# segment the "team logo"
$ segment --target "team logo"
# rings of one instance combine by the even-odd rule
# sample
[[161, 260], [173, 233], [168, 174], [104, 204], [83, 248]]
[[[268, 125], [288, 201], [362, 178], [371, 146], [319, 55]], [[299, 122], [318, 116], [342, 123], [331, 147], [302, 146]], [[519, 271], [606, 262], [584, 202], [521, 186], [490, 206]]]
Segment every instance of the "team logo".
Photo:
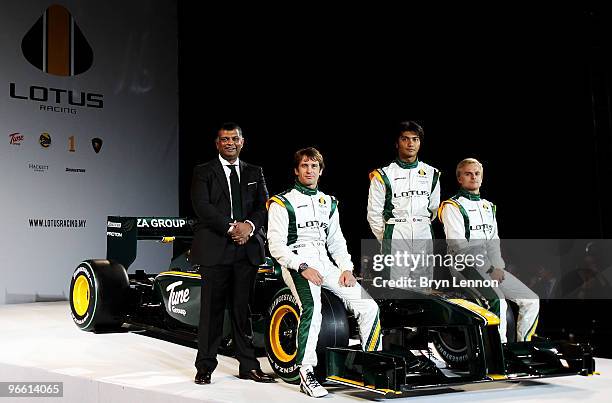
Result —
[[51, 137], [49, 133], [45, 132], [42, 132], [39, 138], [39, 142], [42, 147], [45, 148], [49, 148], [51, 144]]
[[422, 176], [426, 176], [426, 172], [422, 169], [419, 169], [418, 174]]
[[319, 199], [320, 206], [321, 205], [325, 205], [327, 203], [324, 197], [322, 195]]
[[489, 204], [487, 203], [483, 203], [483, 207], [486, 211], [487, 210], [489, 209]]
[[76, 151], [76, 147], [75, 138], [74, 136], [69, 136], [68, 141], [68, 151], [70, 152], [74, 152]]
[[93, 65], [93, 52], [91, 47], [71, 14], [65, 7], [56, 4], [47, 8], [42, 15], [25, 35], [21, 44], [23, 54], [27, 61], [40, 70], [46, 73], [58, 76], [74, 76], [85, 72]]
[[103, 140], [99, 138], [93, 138], [91, 141], [93, 149], [94, 149], [95, 153], [99, 153], [101, 149], [103, 142]]
[[24, 141], [24, 135], [23, 135], [19, 133], [11, 133], [13, 134], [9, 134], [9, 144], [14, 145], [21, 145], [21, 142]]

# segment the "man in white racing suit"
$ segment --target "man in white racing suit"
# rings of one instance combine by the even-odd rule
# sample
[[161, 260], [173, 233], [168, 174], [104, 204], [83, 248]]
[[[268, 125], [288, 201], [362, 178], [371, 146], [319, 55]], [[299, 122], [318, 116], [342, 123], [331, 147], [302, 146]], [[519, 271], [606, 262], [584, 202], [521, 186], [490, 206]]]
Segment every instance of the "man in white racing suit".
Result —
[[457, 195], [443, 202], [439, 209], [439, 217], [444, 226], [448, 247], [448, 252], [453, 255], [474, 256], [477, 264], [460, 272], [463, 277], [474, 280], [499, 280], [499, 287], [476, 287], [489, 301], [489, 309], [500, 318], [500, 337], [503, 343], [507, 341], [506, 298], [518, 304], [519, 310], [517, 324], [517, 341], [529, 341], [534, 333], [538, 322], [539, 300], [537, 295], [512, 274], [504, 270], [505, 263], [501, 255], [496, 216], [496, 205], [480, 197], [483, 168], [480, 162], [472, 158], [461, 160], [456, 169], [456, 176], [461, 187]]
[[[368, 201], [367, 218], [373, 234], [382, 244], [382, 253], [395, 255], [398, 251], [418, 254], [431, 254], [433, 250], [433, 235], [431, 223], [435, 218], [440, 201], [440, 171], [418, 159], [418, 154], [424, 135], [423, 127], [412, 121], [400, 123], [396, 140], [397, 158], [387, 166], [375, 170], [370, 173], [370, 184]], [[431, 279], [433, 275], [433, 265], [425, 264], [413, 268], [391, 266], [390, 277], [395, 280], [405, 277], [424, 277]]]
[[[353, 275], [353, 263], [340, 227], [338, 205], [334, 197], [325, 194], [318, 189], [318, 181], [324, 167], [323, 156], [314, 148], [307, 148], [295, 152], [295, 167], [296, 181], [293, 188], [269, 199], [268, 236], [270, 253], [282, 267], [283, 278], [300, 306], [300, 318], [297, 336], [297, 363], [300, 367], [301, 391], [313, 397], [325, 396], [327, 392], [316, 380], [313, 369], [317, 364], [316, 347], [321, 326], [321, 287], [327, 288], [343, 300], [348, 309], [354, 313], [359, 325], [362, 348], [366, 351], [381, 350], [381, 331], [378, 306], [361, 287]], [[328, 258], [328, 251], [335, 263]]]

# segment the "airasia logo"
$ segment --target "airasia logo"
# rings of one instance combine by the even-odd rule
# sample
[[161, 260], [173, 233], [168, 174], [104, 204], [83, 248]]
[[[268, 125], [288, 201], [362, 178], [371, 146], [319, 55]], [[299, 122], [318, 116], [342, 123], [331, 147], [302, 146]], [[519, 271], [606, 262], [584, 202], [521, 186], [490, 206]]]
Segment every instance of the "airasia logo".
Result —
[[9, 144], [14, 145], [21, 145], [21, 142], [24, 141], [24, 135], [23, 135], [19, 133], [11, 133], [13, 134], [9, 134]]

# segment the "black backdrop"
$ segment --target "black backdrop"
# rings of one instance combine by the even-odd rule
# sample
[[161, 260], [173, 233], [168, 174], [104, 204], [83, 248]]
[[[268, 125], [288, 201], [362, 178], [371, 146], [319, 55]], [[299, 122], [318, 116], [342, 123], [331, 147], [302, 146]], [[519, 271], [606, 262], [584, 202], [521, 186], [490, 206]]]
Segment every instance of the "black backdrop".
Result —
[[[246, 143], [241, 158], [263, 167], [271, 194], [284, 190], [293, 183], [292, 156], [296, 149], [312, 145], [323, 151], [327, 166], [320, 187], [339, 198], [342, 226], [354, 256], [358, 256], [361, 238], [370, 238], [366, 215], [369, 170], [387, 164], [394, 156], [395, 125], [401, 120], [411, 119], [421, 122], [426, 130], [420, 158], [441, 170], [442, 197], [446, 198], [456, 191], [454, 168], [458, 161], [471, 155], [485, 163], [483, 196], [497, 204], [501, 238], [612, 238], [612, 216], [607, 205], [612, 167], [609, 63], [611, 15], [583, 10], [542, 11], [526, 10], [446, 10], [447, 14], [420, 15], [407, 10], [313, 7], [292, 10], [258, 4], [255, 9], [211, 10], [200, 2], [183, 1], [178, 3], [179, 27], [180, 215], [193, 215], [189, 194], [192, 166], [215, 157], [215, 128], [224, 121], [235, 121], [243, 127]], [[540, 331], [566, 338], [572, 332], [581, 332], [598, 346], [598, 354], [612, 356], [607, 340], [612, 336], [611, 327], [597, 315], [610, 309], [610, 300], [589, 302], [553, 301], [542, 307]], [[438, 223], [436, 233], [443, 234]]]
[[[342, 223], [351, 247], [356, 250], [360, 239], [371, 236], [365, 218], [369, 170], [388, 163], [394, 156], [394, 126], [399, 120], [410, 119], [422, 122], [426, 135], [420, 158], [443, 171], [441, 179], [443, 198], [455, 193], [454, 167], [460, 159], [473, 155], [485, 164], [483, 195], [498, 204], [500, 232], [504, 238], [589, 238], [610, 237], [611, 219], [604, 209], [611, 163], [610, 130], [594, 132], [592, 83], [606, 66], [598, 57], [611, 49], [607, 37], [608, 15], [575, 10], [554, 13], [520, 10], [474, 15], [465, 10], [446, 19], [431, 15], [422, 18], [404, 10], [338, 9], [268, 10], [211, 10], [197, 2], [179, 2], [180, 214], [191, 215], [189, 185], [193, 165], [215, 157], [214, 130], [222, 121], [235, 121], [243, 127], [246, 140], [242, 158], [263, 167], [271, 193], [282, 191], [292, 183], [292, 156], [295, 149], [313, 145], [323, 152], [328, 167], [322, 178], [321, 189], [340, 198]], [[604, 124], [610, 110], [601, 117]]]

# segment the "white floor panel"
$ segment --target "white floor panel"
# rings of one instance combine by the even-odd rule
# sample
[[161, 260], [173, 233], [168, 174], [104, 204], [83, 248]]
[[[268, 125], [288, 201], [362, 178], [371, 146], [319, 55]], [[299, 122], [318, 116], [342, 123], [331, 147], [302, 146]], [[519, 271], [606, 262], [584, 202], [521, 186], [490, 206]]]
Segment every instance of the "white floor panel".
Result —
[[[64, 398], [36, 398], [36, 402], [50, 401], [91, 402], [215, 402], [313, 402], [313, 399], [299, 393], [298, 386], [286, 384], [279, 380], [277, 384], [261, 384], [237, 378], [237, 360], [219, 355], [219, 364], [212, 377], [212, 385], [197, 385], [193, 384], [195, 349], [134, 333], [96, 334], [81, 331], [72, 323], [67, 302], [0, 305], [0, 382], [64, 382]], [[471, 385], [441, 392], [422, 392], [399, 400], [443, 402], [506, 402], [610, 402], [612, 394], [612, 360], [597, 359], [597, 370], [602, 374], [598, 376], [550, 378], [531, 382]], [[378, 394], [333, 385], [326, 399], [332, 399], [337, 402], [382, 400]], [[266, 358], [260, 358], [264, 371], [272, 372]], [[10, 401], [25, 402], [23, 398], [0, 398], [0, 403]]]

